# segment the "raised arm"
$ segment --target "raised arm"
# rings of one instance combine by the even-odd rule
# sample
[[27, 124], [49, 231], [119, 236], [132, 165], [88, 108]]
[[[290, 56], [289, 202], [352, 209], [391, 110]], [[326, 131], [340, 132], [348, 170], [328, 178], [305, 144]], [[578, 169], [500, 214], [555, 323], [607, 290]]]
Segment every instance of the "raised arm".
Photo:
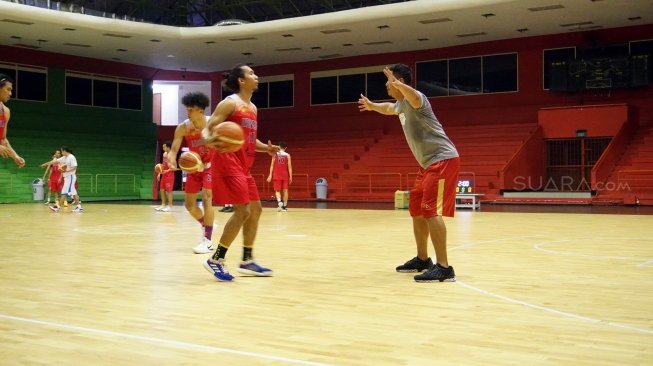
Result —
[[421, 95], [413, 88], [409, 85], [403, 83], [403, 81], [396, 78], [390, 69], [386, 67], [383, 71], [386, 76], [393, 87], [400, 91], [404, 97], [408, 102], [414, 109], [418, 109], [422, 106], [422, 102]]
[[365, 96], [362, 93], [358, 101], [359, 105], [358, 107], [360, 112], [367, 111], [374, 111], [386, 115], [392, 115], [396, 114], [393, 103], [384, 102], [380, 103], [375, 103], [371, 101]]

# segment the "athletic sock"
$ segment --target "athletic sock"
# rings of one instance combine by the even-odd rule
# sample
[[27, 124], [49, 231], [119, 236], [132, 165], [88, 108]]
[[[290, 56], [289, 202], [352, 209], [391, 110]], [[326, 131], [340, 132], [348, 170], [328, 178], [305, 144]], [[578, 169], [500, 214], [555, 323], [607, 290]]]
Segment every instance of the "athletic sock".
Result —
[[225, 244], [220, 243], [218, 246], [218, 247], [212, 258], [213, 260], [224, 259], [229, 248], [230, 247], [223, 245]]
[[207, 239], [211, 240], [213, 228], [213, 226], [204, 226], [204, 235]]
[[253, 247], [251, 246], [244, 246], [243, 249], [243, 253], [242, 260], [244, 261], [248, 261], [252, 259], [252, 255]]

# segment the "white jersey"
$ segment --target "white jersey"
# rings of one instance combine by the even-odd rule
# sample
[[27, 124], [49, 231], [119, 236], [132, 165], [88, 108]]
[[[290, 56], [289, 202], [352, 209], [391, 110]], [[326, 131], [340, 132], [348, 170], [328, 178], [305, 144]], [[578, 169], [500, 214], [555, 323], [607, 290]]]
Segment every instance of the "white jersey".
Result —
[[62, 173], [63, 177], [67, 177], [75, 173], [74, 169], [77, 167], [77, 161], [74, 155], [72, 154], [67, 155], [69, 156], [64, 156], [58, 159], [61, 165], [65, 165], [67, 167], [65, 171], [63, 172]]

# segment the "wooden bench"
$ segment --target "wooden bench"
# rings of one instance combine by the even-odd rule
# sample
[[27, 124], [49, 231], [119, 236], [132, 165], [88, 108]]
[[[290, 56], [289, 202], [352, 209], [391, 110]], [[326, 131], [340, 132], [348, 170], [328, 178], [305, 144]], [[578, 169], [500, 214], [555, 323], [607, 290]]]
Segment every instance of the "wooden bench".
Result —
[[456, 194], [456, 201], [455, 208], [472, 208], [473, 210], [480, 209], [481, 201], [480, 203], [480, 198], [484, 194], [470, 194], [463, 193], [459, 194]]

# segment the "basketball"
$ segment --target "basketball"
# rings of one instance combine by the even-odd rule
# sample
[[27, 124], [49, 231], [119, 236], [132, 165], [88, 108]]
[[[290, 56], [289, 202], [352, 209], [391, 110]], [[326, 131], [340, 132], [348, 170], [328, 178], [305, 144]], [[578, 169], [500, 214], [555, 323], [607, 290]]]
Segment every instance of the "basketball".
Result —
[[163, 169], [162, 164], [161, 165], [160, 163], [155, 165], [154, 170], [156, 174], [161, 174]]
[[187, 151], [182, 153], [177, 162], [180, 169], [191, 174], [203, 169], [203, 164], [200, 156], [198, 153], [191, 151]]
[[64, 172], [67, 170], [67, 166], [66, 165], [62, 165], [58, 167], [59, 171]]
[[213, 128], [213, 134], [217, 136], [218, 140], [224, 143], [225, 147], [225, 152], [234, 152], [240, 150], [240, 149], [244, 142], [244, 132], [241, 126], [234, 122], [226, 121], [219, 124]]

